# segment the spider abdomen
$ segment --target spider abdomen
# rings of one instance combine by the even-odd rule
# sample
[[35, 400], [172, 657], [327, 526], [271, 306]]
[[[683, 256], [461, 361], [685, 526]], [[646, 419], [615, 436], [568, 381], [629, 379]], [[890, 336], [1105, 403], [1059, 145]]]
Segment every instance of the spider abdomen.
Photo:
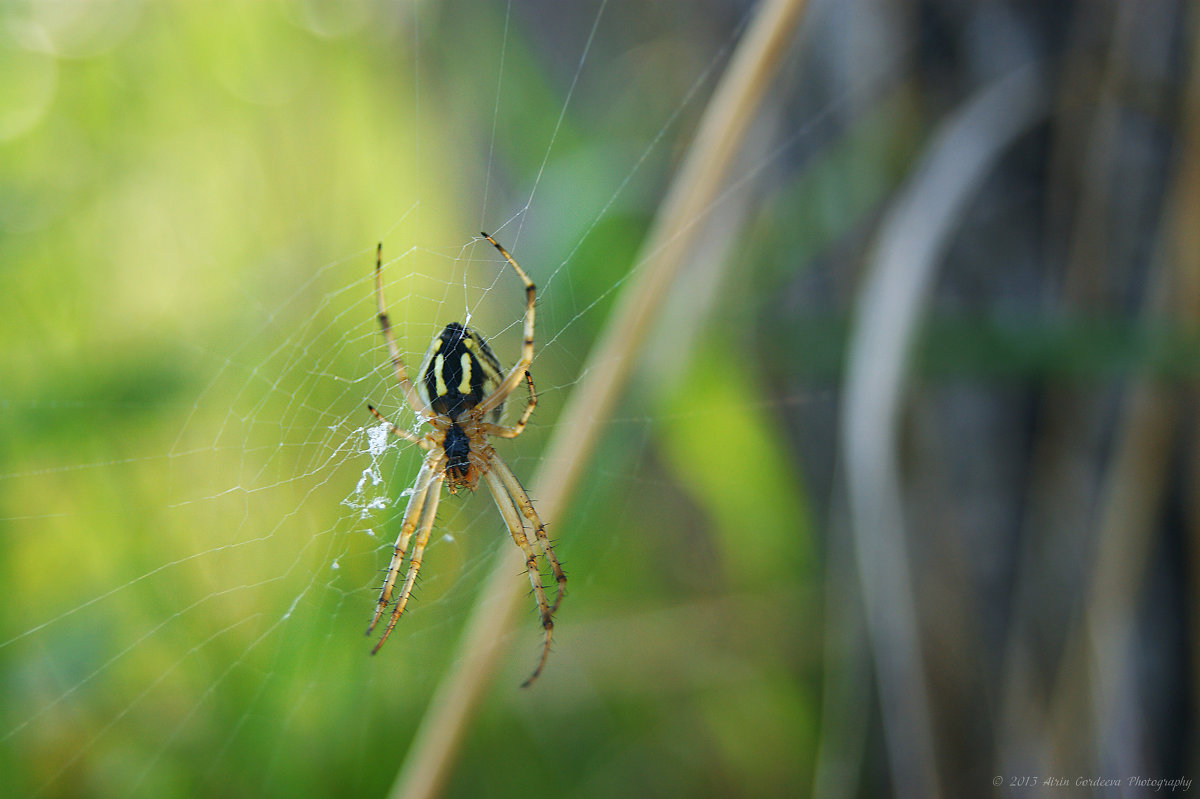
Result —
[[[503, 379], [500, 364], [483, 338], [473, 330], [458, 323], [450, 323], [433, 340], [422, 362], [417, 390], [433, 411], [455, 420], [473, 408], [495, 389]], [[494, 424], [499, 422], [503, 407], [502, 403], [487, 415]]]

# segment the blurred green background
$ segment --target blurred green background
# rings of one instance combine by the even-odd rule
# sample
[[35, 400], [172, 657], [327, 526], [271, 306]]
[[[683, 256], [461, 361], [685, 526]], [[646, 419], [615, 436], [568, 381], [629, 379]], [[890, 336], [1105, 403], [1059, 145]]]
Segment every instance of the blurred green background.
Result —
[[[1151, 2], [1136, 20], [1118, 4], [897, 2], [814, 4], [793, 40], [723, 195], [693, 230], [708, 246], [639, 352], [640, 367], [566, 516], [551, 532], [570, 579], [547, 672], [522, 692], [541, 639], [530, 598], [445, 786], [448, 796], [767, 796], [984, 795], [996, 775], [1197, 777], [1195, 714], [1195, 332], [1187, 221], [1195, 207], [1194, 11], [1184, 2]], [[441, 325], [469, 317], [507, 363], [519, 350], [522, 292], [476, 231], [494, 232], [538, 283], [538, 408], [525, 435], [496, 448], [528, 482], [615, 300], [753, 6], [745, 3], [233, 2], [25, 2], [0, 4], [0, 581], [0, 794], [16, 796], [377, 796], [390, 787], [496, 553], [511, 543], [488, 496], [445, 498], [411, 609], [378, 657], [362, 635], [419, 458], [410, 446], [369, 453], [367, 401], [408, 426], [374, 317], [373, 246], [382, 239], [391, 316], [410, 368]], [[839, 441], [847, 348], [878, 228], [944, 120], [999, 73], [1037, 60], [1050, 110], [1000, 158], [949, 243], [917, 338], [899, 433], [908, 551], [934, 754], [921, 795], [896, 774], [896, 742], [863, 618]], [[1096, 595], [1122, 598], [1121, 670], [1075, 654]], [[1128, 490], [1141, 515], [1108, 515], [1105, 499]], [[1112, 539], [1129, 570], [1115, 576], [1100, 568]]]

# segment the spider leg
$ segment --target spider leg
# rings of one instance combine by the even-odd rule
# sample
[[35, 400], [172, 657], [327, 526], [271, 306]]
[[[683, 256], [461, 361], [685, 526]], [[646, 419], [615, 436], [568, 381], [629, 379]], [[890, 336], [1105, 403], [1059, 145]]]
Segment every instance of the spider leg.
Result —
[[[372, 619], [366, 631], [367, 636], [371, 634], [388, 604], [409, 543], [425, 505], [433, 482], [434, 474], [440, 470], [443, 459], [440, 455], [431, 455], [426, 458], [416, 480], [402, 519], [401, 529], [394, 546], [394, 550]], [[387, 636], [386, 632], [382, 639], [372, 652], [377, 651]], [[436, 487], [440, 489], [440, 481]], [[389, 624], [388, 633], [392, 629]]]
[[375, 272], [375, 286], [377, 305], [377, 316], [386, 342], [395, 376], [407, 404], [418, 416], [427, 422], [431, 417], [430, 409], [421, 400], [407, 375], [405, 367], [392, 333], [383, 294], [382, 279], [382, 242], [377, 245], [377, 254]]
[[555, 554], [545, 531], [545, 526], [542, 522], [531, 500], [519, 480], [503, 460], [497, 455], [493, 455], [491, 462], [491, 472], [496, 473], [524, 516], [529, 520], [534, 531], [541, 552], [550, 565], [557, 584], [556, 599], [548, 610], [552, 614], [556, 612], [563, 598], [567, 579]]
[[517, 423], [511, 427], [488, 423], [484, 423], [484, 432], [489, 435], [494, 435], [501, 438], [514, 438], [522, 432], [537, 404], [537, 396], [530, 373], [526, 370], [525, 375], [530, 395], [530, 399]]
[[503, 380], [490, 395], [483, 399], [476, 407], [481, 419], [489, 411], [498, 406], [517, 387], [532, 361], [534, 354], [534, 327], [536, 286], [506, 250], [487, 233], [482, 233], [483, 237], [495, 247], [516, 272], [524, 284], [526, 295], [526, 307], [524, 317], [524, 337], [520, 358]]
[[553, 625], [552, 613], [547, 602], [535, 553], [528, 540], [514, 502], [507, 492], [503, 480], [493, 471], [489, 470], [484, 476], [487, 481], [499, 510], [514, 541], [525, 555], [528, 575], [532, 586], [544, 632], [544, 645], [537, 666], [521, 687], [529, 687], [540, 674], [548, 658], [552, 639]]
[[427, 450], [433, 446], [426, 438], [417, 436], [410, 432], [397, 427], [385, 417], [376, 409], [372, 405], [368, 404], [368, 410], [376, 417], [390, 426], [390, 431], [395, 435], [401, 438], [416, 444]]
[[440, 470], [429, 487], [431, 493], [425, 504], [424, 515], [417, 536], [404, 583], [392, 614], [382, 636], [372, 650], [372, 654], [376, 653], [387, 639], [404, 611], [422, 562], [423, 554], [431, 533], [441, 493], [441, 487], [445, 477], [445, 472]]

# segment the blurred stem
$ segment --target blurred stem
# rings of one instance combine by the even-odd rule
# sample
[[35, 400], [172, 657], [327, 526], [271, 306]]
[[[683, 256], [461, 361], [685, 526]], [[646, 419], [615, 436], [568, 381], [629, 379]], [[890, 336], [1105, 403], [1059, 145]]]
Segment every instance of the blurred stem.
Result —
[[[1097, 551], [1082, 621], [1069, 640], [1057, 677], [1053, 721], [1058, 763], [1069, 763], [1082, 724], [1085, 700], [1091, 702], [1097, 765], [1137, 773], [1156, 764], [1144, 761], [1135, 669], [1135, 614], [1138, 596], [1150, 575], [1146, 567], [1156, 537], [1158, 518], [1171, 479], [1172, 453], [1179, 431], [1182, 398], [1178, 388], [1148, 377], [1130, 386], [1125, 412], [1117, 429], [1115, 452], [1100, 494], [1102, 503], [1097, 528]], [[1143, 311], [1143, 320], [1155, 327], [1166, 317], [1184, 331], [1193, 332], [1200, 321], [1200, 238], [1195, 221], [1200, 209], [1200, 63], [1194, 59], [1200, 27], [1192, 26], [1193, 65], [1186, 94], [1182, 153], [1168, 199], [1164, 240]], [[1080, 676], [1087, 674], [1090, 682], [1090, 695], [1082, 696]]]
[[[1104, 500], [1095, 491], [1104, 480], [1102, 466], [1080, 455], [1107, 433], [1101, 392], [1056, 380], [1049, 385], [1037, 411], [1037, 427], [1028, 471], [1026, 508], [1017, 539], [1017, 566], [1001, 673], [1003, 682], [997, 741], [999, 771], [1010, 773], [1042, 772], [1082, 766], [1090, 740], [1076, 731], [1054, 735], [1054, 717], [1080, 719], [1088, 688], [1083, 679], [1046, 684], [1044, 651], [1058, 651], [1060, 634], [1064, 653], [1061, 662], [1083, 666], [1068, 653], [1079, 644], [1071, 641], [1077, 613], [1074, 579], [1086, 586], [1089, 577], [1073, 564], [1059, 563], [1047, 570], [1045, 561], [1062, 557], [1062, 553], [1091, 551], [1094, 521], [1087, 512], [1063, 512], [1097, 506]], [[1058, 319], [1102, 314], [1111, 309], [1102, 277], [1116, 270], [1110, 215], [1114, 207], [1139, 208], [1136, 198], [1145, 196], [1143, 173], [1134, 174], [1120, 185], [1118, 203], [1112, 183], [1103, 177], [1119, 158], [1121, 95], [1133, 76], [1135, 31], [1143, 24], [1135, 7], [1118, 4], [1100, 17], [1080, 7], [1071, 23], [1070, 45], [1050, 127], [1052, 139], [1047, 230], [1069, 231], [1065, 251], [1048, 255], [1048, 263], [1063, 262], [1063, 276], [1049, 307]], [[1094, 50], [1085, 44], [1102, 28], [1109, 42], [1101, 69], [1096, 67]], [[1145, 92], [1139, 102], [1156, 105]], [[1055, 247], [1055, 237], [1050, 235], [1047, 246]], [[1080, 711], [1064, 715], [1068, 706]]]
[[[795, 31], [804, 0], [765, 0], [737, 49], [703, 117], [696, 136], [636, 260], [634, 272], [587, 363], [561, 417], [533, 485], [540, 515], [551, 528], [561, 517], [601, 429], [628, 380], [643, 341], [660, 308], [680, 274], [693, 243], [690, 231], [708, 214], [755, 113]], [[436, 690], [391, 791], [392, 797], [430, 797], [442, 787], [465, 727], [495, 667], [512, 612], [523, 591], [513, 576], [523, 568], [521, 553], [513, 546], [502, 550], [469, 619], [452, 668]]]
[[942, 125], [884, 220], [857, 304], [855, 326], [849, 352], [840, 437], [844, 458], [849, 511], [894, 792], [897, 797], [939, 797], [938, 768], [905, 534], [898, 448], [900, 415], [915, 334], [929, 296], [936, 269], [969, 202], [1002, 153], [1044, 113], [1038, 71], [1032, 64], [998, 79], [982, 89]]

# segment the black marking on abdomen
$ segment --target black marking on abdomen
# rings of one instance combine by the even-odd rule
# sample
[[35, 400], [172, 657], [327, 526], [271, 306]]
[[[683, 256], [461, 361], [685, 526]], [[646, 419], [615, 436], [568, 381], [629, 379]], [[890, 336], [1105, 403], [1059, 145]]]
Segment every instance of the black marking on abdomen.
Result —
[[479, 404], [499, 381], [499, 365], [487, 344], [476, 334], [458, 323], [450, 323], [443, 330], [432, 347], [420, 379], [426, 396], [434, 412], [454, 419]]

